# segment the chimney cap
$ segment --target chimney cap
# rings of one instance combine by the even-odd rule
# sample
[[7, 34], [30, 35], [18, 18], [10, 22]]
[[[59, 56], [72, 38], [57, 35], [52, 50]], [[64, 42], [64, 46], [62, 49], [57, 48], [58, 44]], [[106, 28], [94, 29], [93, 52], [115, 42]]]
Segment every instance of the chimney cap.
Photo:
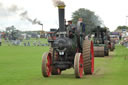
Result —
[[59, 5], [58, 8], [60, 9], [64, 9], [65, 7], [65, 5]]

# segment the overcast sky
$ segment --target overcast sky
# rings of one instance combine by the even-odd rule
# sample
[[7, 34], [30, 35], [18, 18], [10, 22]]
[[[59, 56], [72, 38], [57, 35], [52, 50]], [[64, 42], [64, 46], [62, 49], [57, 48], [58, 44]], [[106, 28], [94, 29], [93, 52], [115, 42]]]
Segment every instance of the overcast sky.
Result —
[[[18, 29], [21, 30], [41, 30], [42, 28], [40, 25], [36, 24], [33, 25], [33, 24], [20, 16], [20, 13], [27, 11], [28, 15], [29, 18], [33, 19], [37, 18], [37, 20], [39, 20], [43, 23], [44, 27], [43, 28], [48, 31], [51, 28], [57, 28], [58, 26], [58, 10], [57, 8], [53, 6], [53, 4], [52, 0], [0, 0], [0, 30], [4, 30], [6, 26], [7, 27], [13, 25]], [[128, 0], [61, 0], [64, 1], [66, 5], [66, 11], [65, 9], [66, 16], [65, 14], [66, 20], [70, 20], [71, 18], [72, 12], [80, 8], [83, 8], [88, 9], [95, 12], [95, 14], [99, 16], [104, 22], [105, 26], [109, 27], [111, 31], [115, 30], [117, 26], [122, 25], [128, 25], [128, 23], [126, 23], [127, 18], [125, 17], [128, 16], [128, 10], [127, 3], [128, 5]], [[13, 6], [17, 6], [17, 9], [16, 9], [9, 11], [7, 10]]]

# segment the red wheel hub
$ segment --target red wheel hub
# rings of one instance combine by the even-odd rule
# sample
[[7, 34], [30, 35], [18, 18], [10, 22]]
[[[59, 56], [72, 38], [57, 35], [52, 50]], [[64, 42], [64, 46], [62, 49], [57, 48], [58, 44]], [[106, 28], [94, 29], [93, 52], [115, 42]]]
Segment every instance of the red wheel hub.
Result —
[[47, 65], [46, 63], [47, 71], [47, 75], [50, 76], [51, 74], [51, 58], [49, 54], [47, 57]]
[[80, 55], [79, 66], [79, 67], [80, 79], [83, 75], [83, 57], [84, 56]]

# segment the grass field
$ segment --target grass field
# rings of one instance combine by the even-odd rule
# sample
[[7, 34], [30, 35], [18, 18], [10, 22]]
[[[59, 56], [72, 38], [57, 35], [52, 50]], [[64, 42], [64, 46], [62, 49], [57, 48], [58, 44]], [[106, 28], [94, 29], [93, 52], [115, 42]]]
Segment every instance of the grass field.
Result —
[[84, 76], [82, 79], [76, 79], [74, 75], [74, 70], [72, 69], [67, 70], [63, 72], [62, 71], [62, 75], [54, 76], [47, 78], [42, 77], [41, 70], [41, 61], [43, 52], [48, 51], [49, 47], [43, 47], [35, 46], [37, 47], [31, 46], [32, 47], [16, 46], [1, 46], [0, 49], [0, 85], [127, 85], [128, 77], [128, 49], [124, 47], [118, 46], [116, 46], [116, 50], [110, 54], [110, 57], [100, 58], [95, 58], [95, 71], [93, 75]]

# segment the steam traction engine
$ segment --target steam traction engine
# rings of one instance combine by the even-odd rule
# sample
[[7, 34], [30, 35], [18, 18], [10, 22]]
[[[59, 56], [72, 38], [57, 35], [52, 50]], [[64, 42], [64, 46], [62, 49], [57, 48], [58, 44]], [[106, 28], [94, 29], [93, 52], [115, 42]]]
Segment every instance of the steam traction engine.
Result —
[[94, 40], [93, 38], [94, 42], [94, 53], [95, 57], [102, 57], [110, 55], [109, 54], [110, 40], [107, 30], [108, 29], [102, 28], [100, 26], [96, 26], [98, 27], [93, 30], [94, 36]]
[[93, 43], [92, 41], [86, 40], [84, 38], [85, 36], [80, 33], [80, 36], [77, 36], [75, 32], [76, 31], [70, 31], [71, 33], [68, 37], [65, 26], [64, 17], [64, 8], [65, 6], [61, 5], [63, 6], [58, 6], [59, 10], [59, 28], [56, 34], [56, 39], [52, 41], [51, 42], [51, 47], [49, 51], [49, 52], [44, 53], [42, 59], [42, 74], [44, 77], [48, 77], [52, 74], [53, 75], [60, 75], [62, 71], [63, 71], [72, 67], [74, 67], [75, 73], [75, 77], [77, 78], [81, 78], [83, 75], [83, 71], [85, 75], [86, 74], [92, 74], [94, 71], [94, 58]]

